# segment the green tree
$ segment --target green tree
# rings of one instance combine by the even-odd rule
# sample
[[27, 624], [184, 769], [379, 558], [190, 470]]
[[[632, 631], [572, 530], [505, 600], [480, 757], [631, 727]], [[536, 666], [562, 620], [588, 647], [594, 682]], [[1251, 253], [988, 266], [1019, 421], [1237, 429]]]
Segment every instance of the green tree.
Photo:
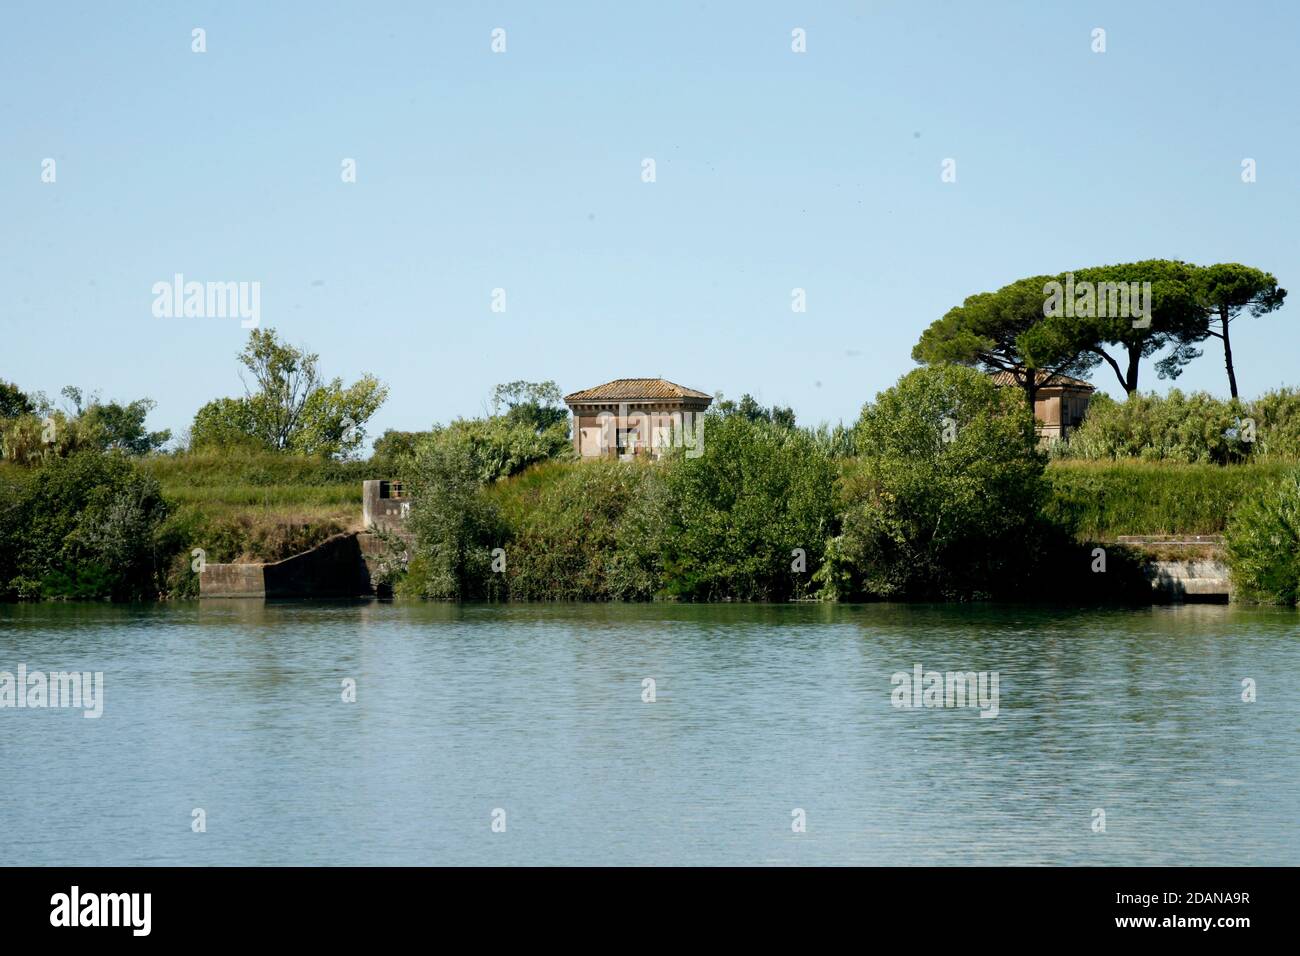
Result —
[[714, 414], [725, 416], [738, 416], [749, 422], [766, 422], [785, 428], [794, 428], [796, 424], [796, 415], [792, 408], [775, 405], [768, 407], [763, 406], [751, 395], [745, 392], [737, 403], [719, 397], [712, 410]]
[[[1157, 362], [1159, 378], [1178, 378], [1184, 366], [1202, 353], [1194, 346], [1208, 336], [1205, 312], [1197, 297], [1198, 266], [1175, 260], [1148, 260], [1083, 269], [1072, 272], [1077, 297], [1071, 308], [1046, 317], [1026, 339], [1026, 347], [1033, 353], [1056, 354], [1091, 353], [1110, 367], [1127, 393], [1138, 391], [1140, 361], [1168, 347], [1171, 351]], [[1140, 291], [1148, 281], [1151, 289], [1150, 315], [1138, 318], [1119, 307], [1122, 293], [1135, 285]], [[1065, 275], [1056, 280], [1065, 285]]]
[[1196, 296], [1208, 312], [1218, 320], [1219, 329], [1207, 329], [1209, 335], [1220, 339], [1223, 343], [1225, 364], [1232, 398], [1238, 398], [1238, 388], [1233, 361], [1229, 325], [1244, 310], [1257, 317], [1271, 312], [1282, 306], [1287, 293], [1272, 274], [1237, 263], [1222, 263], [1200, 269], [1196, 281]]
[[89, 452], [76, 453], [64, 458], [50, 458], [0, 494], [0, 591], [13, 596], [136, 599], [156, 594], [161, 564], [156, 537], [169, 512], [157, 480], [141, 471], [121, 453]]
[[171, 434], [169, 430], [149, 431], [144, 424], [147, 416], [157, 405], [152, 399], [142, 398], [123, 405], [116, 402], [102, 403], [96, 400], [82, 412], [81, 418], [99, 446], [106, 450], [119, 450], [136, 455], [144, 455], [159, 449], [170, 440]]
[[554, 426], [567, 422], [568, 412], [556, 383], [549, 380], [538, 384], [520, 380], [497, 385], [493, 394], [493, 415], [499, 415], [502, 405], [506, 407], [505, 418], [511, 422], [528, 424], [540, 433]]
[[35, 412], [35, 407], [29, 397], [13, 384], [0, 379], [0, 420], [12, 419]]
[[245, 381], [245, 397], [237, 399], [218, 399], [200, 408], [191, 427], [191, 443], [194, 447], [249, 443], [275, 450], [345, 458], [365, 442], [364, 426], [387, 398], [388, 388], [369, 374], [346, 388], [338, 377], [327, 382], [320, 377], [317, 355], [281, 342], [274, 329], [253, 329], [239, 360], [253, 382]]
[[1033, 408], [1038, 390], [1053, 383], [1060, 376], [1083, 376], [1102, 360], [1079, 339], [1044, 333], [1045, 286], [1057, 277], [1037, 276], [1010, 283], [995, 292], [973, 295], [926, 328], [911, 354], [915, 361], [930, 365], [949, 363], [979, 367], [988, 372], [1007, 372], [1024, 393], [1028, 406]]
[[1020, 400], [975, 370], [955, 365], [944, 365], [912, 371], [864, 407], [858, 425], [859, 469], [845, 478], [843, 532], [832, 544], [830, 566], [823, 576], [832, 597], [861, 593], [888, 598], [970, 598], [1010, 592], [1032, 572], [1042, 544], [1040, 509], [1046, 498], [1045, 457], [1037, 446], [1033, 416]]

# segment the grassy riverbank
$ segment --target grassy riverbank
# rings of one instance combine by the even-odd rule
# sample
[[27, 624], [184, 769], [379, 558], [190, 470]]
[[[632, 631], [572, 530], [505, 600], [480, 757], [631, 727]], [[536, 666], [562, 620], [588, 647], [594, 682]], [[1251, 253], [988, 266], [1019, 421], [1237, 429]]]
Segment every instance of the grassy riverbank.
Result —
[[[191, 570], [192, 550], [201, 548], [208, 562], [275, 561], [309, 549], [334, 533], [361, 528], [361, 483], [368, 477], [395, 476], [388, 461], [340, 462], [270, 453], [231, 451], [224, 453], [150, 456], [137, 461], [141, 473], [156, 480], [169, 511], [157, 537], [162, 593], [181, 598], [197, 594], [197, 578]], [[656, 477], [663, 466], [545, 461], [482, 489], [502, 520], [493, 542], [508, 541], [510, 560], [507, 575], [512, 595], [532, 599], [645, 598], [657, 592], [660, 576], [645, 564], [662, 506]], [[1050, 492], [1042, 508], [1047, 518], [1072, 529], [1080, 541], [1112, 541], [1120, 535], [1222, 535], [1232, 513], [1243, 501], [1256, 500], [1294, 465], [1274, 460], [1228, 466], [1168, 462], [1067, 460], [1051, 462], [1045, 474]], [[815, 483], [835, 482], [835, 502], [826, 513], [828, 534], [860, 488], [864, 469], [858, 459], [842, 459]], [[0, 483], [20, 482], [29, 470], [0, 461]], [[699, 547], [712, 547], [706, 528]], [[779, 554], [790, 554], [782, 541]]]
[[1070, 522], [1080, 537], [1107, 541], [1121, 535], [1222, 534], [1234, 509], [1244, 500], [1260, 496], [1263, 490], [1296, 466], [1290, 462], [1269, 460], [1237, 465], [1189, 464], [1173, 462], [1115, 461], [1060, 461], [1050, 464], [1046, 473], [1053, 490], [1046, 509], [1051, 516]]
[[[1111, 540], [1122, 535], [1222, 534], [1232, 511], [1241, 500], [1255, 495], [1295, 466], [1276, 460], [1237, 465], [1188, 464], [1171, 462], [1069, 460], [1052, 462], [1046, 471], [1052, 490], [1047, 509], [1052, 516], [1071, 522], [1082, 539]], [[256, 539], [274, 539], [274, 529], [315, 525], [343, 530], [360, 528], [361, 484], [368, 477], [384, 477], [368, 462], [326, 462], [272, 454], [212, 455], [160, 456], [142, 461], [142, 467], [159, 480], [165, 498], [179, 509], [199, 512], [209, 520], [243, 526], [256, 554]], [[590, 463], [545, 462], [493, 485], [489, 491], [511, 525], [518, 525], [541, 498], [576, 469], [591, 468]], [[851, 482], [859, 470], [856, 459], [841, 462], [842, 482]]]

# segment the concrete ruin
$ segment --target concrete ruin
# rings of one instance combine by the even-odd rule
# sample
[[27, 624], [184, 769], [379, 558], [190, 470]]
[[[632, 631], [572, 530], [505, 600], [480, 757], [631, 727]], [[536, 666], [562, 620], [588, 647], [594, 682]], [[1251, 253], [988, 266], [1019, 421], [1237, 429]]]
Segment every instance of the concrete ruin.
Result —
[[207, 563], [199, 573], [201, 598], [339, 598], [385, 596], [387, 571], [395, 562], [404, 564], [409, 557], [414, 537], [405, 529], [411, 506], [400, 481], [372, 480], [363, 482], [362, 520], [365, 530], [336, 534], [309, 550], [277, 562], [255, 563]]

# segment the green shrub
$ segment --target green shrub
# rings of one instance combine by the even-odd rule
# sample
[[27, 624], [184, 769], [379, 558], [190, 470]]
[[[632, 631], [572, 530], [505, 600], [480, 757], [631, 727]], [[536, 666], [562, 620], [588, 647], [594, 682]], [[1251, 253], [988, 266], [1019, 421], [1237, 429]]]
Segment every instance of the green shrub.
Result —
[[598, 461], [551, 466], [546, 483], [527, 491], [520, 480], [510, 482], [526, 499], [513, 505], [506, 578], [512, 600], [634, 600], [651, 598], [658, 588], [658, 578], [647, 565], [646, 522], [635, 512], [646, 507], [660, 472], [655, 464]]
[[1237, 510], [1227, 529], [1226, 546], [1228, 561], [1237, 599], [1263, 603], [1295, 605], [1300, 594], [1300, 469], [1289, 473], [1258, 496], [1247, 498]]
[[1038, 450], [1033, 419], [1019, 394], [996, 387], [986, 375], [962, 366], [946, 365], [914, 370], [864, 408], [856, 430], [860, 460], [842, 479], [843, 531], [832, 550], [833, 564], [821, 577], [828, 598], [864, 594], [889, 598], [974, 598], [1013, 591], [1031, 572], [1042, 554], [1046, 532], [1038, 514], [1049, 490], [1044, 478], [1045, 456]]
[[420, 444], [406, 479], [414, 502], [408, 526], [417, 539], [406, 579], [396, 587], [399, 593], [443, 600], [466, 600], [503, 597], [504, 590], [502, 574], [492, 569], [492, 550], [504, 545], [509, 534], [496, 503], [487, 496], [480, 478], [485, 465], [473, 440], [443, 440], [440, 434]]
[[374, 450], [371, 460], [372, 478], [391, 478], [400, 479], [413, 459], [417, 445], [430, 436], [430, 432], [406, 432], [388, 429], [374, 442]]
[[1293, 461], [1300, 460], [1300, 391], [1290, 388], [1281, 388], [1266, 393], [1249, 403], [1249, 414], [1254, 419], [1256, 428], [1256, 454], [1265, 456]]
[[662, 565], [663, 585], [666, 594], [693, 599], [781, 600], [806, 593], [821, 562], [826, 540], [834, 524], [833, 487], [835, 468], [827, 454], [807, 432], [764, 421], [751, 421], [740, 415], [709, 415], [706, 419], [702, 454], [691, 459], [679, 448], [663, 463], [662, 483], [651, 499], [656, 525], [647, 544]]
[[1239, 401], [1218, 399], [1204, 392], [1187, 394], [1173, 388], [1167, 395], [1132, 393], [1122, 403], [1099, 393], [1092, 397], [1085, 420], [1056, 451], [1057, 456], [1095, 460], [1131, 459], [1224, 464], [1246, 460], [1252, 449], [1248, 434], [1243, 434], [1243, 419], [1249, 416], [1247, 408]]
[[0, 499], [0, 584], [10, 596], [32, 596], [31, 580], [40, 581], [40, 596], [51, 597], [134, 599], [154, 596], [158, 591], [162, 561], [157, 536], [169, 513], [156, 480], [144, 473], [121, 453], [79, 452], [67, 458], [52, 458], [8, 485]]
[[469, 469], [469, 475], [481, 483], [493, 482], [517, 473], [535, 463], [568, 456], [571, 451], [566, 425], [555, 425], [540, 431], [527, 423], [498, 416], [484, 419], [461, 419], [448, 426], [436, 426], [428, 437], [417, 443], [414, 465], [418, 468], [421, 451], [430, 446], [453, 445], [458, 447], [457, 454]]
[[87, 423], [79, 418], [70, 418], [60, 411], [54, 411], [44, 418], [36, 414], [23, 415], [0, 423], [0, 442], [5, 460], [19, 465], [34, 466], [51, 459], [67, 457], [81, 451], [94, 450], [99, 447], [97, 437]]

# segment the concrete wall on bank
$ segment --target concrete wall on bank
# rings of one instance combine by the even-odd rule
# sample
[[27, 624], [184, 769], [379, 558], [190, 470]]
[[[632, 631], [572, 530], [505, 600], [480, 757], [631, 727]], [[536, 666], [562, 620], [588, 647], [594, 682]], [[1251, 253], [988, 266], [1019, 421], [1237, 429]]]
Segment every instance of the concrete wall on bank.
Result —
[[1223, 537], [1219, 535], [1131, 535], [1118, 537], [1116, 542], [1148, 553], [1147, 574], [1157, 601], [1193, 601], [1226, 602], [1231, 598], [1230, 572], [1223, 558]]
[[311, 550], [278, 562], [259, 564], [207, 564], [200, 574], [200, 596], [206, 598], [269, 597], [345, 597], [372, 594], [370, 577], [356, 533], [344, 533], [330, 537]]
[[1161, 599], [1172, 601], [1229, 601], [1231, 594], [1229, 571], [1223, 561], [1212, 559], [1203, 560], [1155, 561], [1148, 566], [1153, 589]]
[[201, 597], [265, 597], [264, 564], [223, 564], [207, 563], [199, 575]]

